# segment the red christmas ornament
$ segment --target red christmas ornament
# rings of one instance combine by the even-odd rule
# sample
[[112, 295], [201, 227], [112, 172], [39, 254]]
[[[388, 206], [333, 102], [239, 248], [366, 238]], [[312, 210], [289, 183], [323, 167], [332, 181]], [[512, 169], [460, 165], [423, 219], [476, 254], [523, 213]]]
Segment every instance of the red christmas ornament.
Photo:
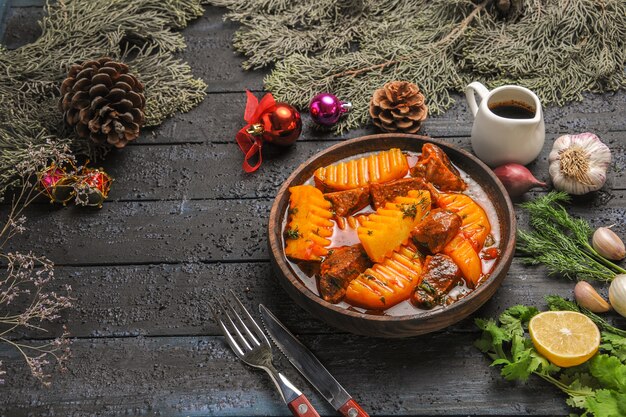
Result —
[[38, 186], [42, 193], [49, 197], [51, 203], [57, 202], [65, 204], [74, 197], [74, 185], [76, 181], [75, 176], [69, 174], [62, 168], [53, 163], [48, 167], [38, 174]]
[[108, 196], [110, 190], [112, 179], [107, 173], [100, 169], [84, 168], [78, 181], [75, 186], [76, 190], [76, 204], [87, 206], [96, 206], [101, 208], [104, 201]]
[[[271, 93], [266, 94], [260, 101], [249, 91], [247, 91], [247, 101], [244, 119], [248, 124], [239, 131], [236, 137], [237, 142], [244, 155], [243, 169], [247, 172], [253, 172], [258, 169], [262, 161], [261, 147], [265, 141], [278, 145], [285, 146], [293, 144], [300, 135], [302, 128], [300, 113], [293, 107], [286, 103], [276, 102]], [[258, 158], [256, 164], [252, 165], [248, 161], [258, 154]]]

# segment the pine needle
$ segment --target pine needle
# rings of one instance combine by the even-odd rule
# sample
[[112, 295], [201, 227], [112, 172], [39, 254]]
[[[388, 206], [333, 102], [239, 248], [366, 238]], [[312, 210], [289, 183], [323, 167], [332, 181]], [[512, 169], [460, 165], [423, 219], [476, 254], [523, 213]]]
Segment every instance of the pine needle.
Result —
[[75, 136], [72, 130], [64, 128], [62, 112], [58, 108], [61, 84], [71, 64], [106, 56], [128, 63], [131, 71], [145, 84], [146, 104], [146, 126], [158, 125], [176, 112], [190, 110], [205, 97], [206, 83], [192, 76], [190, 66], [173, 55], [186, 47], [182, 34], [173, 31], [183, 29], [189, 21], [203, 15], [203, 8], [198, 0], [64, 0], [47, 3], [45, 16], [41, 22], [42, 34], [36, 41], [15, 50], [8, 50], [0, 46], [0, 99], [3, 104], [0, 120], [0, 197], [15, 177], [14, 167], [21, 161], [30, 145], [46, 146], [47, 140], [71, 143], [74, 152], [93, 155], [103, 152], [88, 141]]
[[548, 0], [520, 0], [519, 10], [505, 18], [498, 13], [494, 1], [448, 0], [298, 0], [207, 0], [211, 4], [229, 8], [226, 18], [242, 24], [234, 39], [234, 47], [246, 56], [243, 67], [249, 69], [276, 65], [265, 81], [265, 87], [279, 100], [289, 102], [304, 110], [315, 93], [329, 91], [354, 104], [353, 111], [336, 126], [337, 133], [364, 125], [369, 121], [369, 101], [374, 91], [388, 81], [403, 80], [415, 82], [424, 93], [431, 113], [441, 113], [453, 105], [452, 92], [461, 92], [470, 81], [479, 80], [491, 88], [506, 84], [520, 84], [536, 92], [544, 104], [562, 105], [569, 101], [582, 100], [584, 92], [608, 92], [626, 88], [626, 3], [622, 0], [570, 0], [565, 4]]

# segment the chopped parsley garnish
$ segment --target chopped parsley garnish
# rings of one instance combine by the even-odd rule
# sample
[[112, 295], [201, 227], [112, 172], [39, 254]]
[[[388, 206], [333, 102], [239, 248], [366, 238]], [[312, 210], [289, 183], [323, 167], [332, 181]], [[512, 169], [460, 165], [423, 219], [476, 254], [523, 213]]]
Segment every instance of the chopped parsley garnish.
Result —
[[403, 214], [403, 218], [411, 217], [414, 220], [417, 214], [417, 204], [413, 203], [414, 204], [406, 204], [402, 205], [401, 210]]
[[[546, 297], [551, 311], [578, 311], [588, 316], [601, 330], [601, 343], [599, 352], [583, 364], [567, 368], [558, 368], [536, 350], [528, 334], [528, 325], [532, 317], [540, 313], [535, 307], [520, 305], [513, 306], [506, 310], [496, 319], [476, 319], [475, 323], [482, 332], [482, 337], [475, 342], [475, 346], [493, 360], [492, 365], [501, 367], [501, 374], [507, 381], [530, 381], [527, 383], [540, 384], [542, 380], [555, 386], [568, 396], [566, 403], [576, 409], [577, 413], [586, 416], [614, 416], [623, 415], [623, 407], [626, 396], [626, 332], [612, 326], [606, 320], [583, 308], [558, 296]], [[533, 375], [540, 377], [531, 382], [529, 378]]]
[[294, 228], [296, 229], [288, 229], [285, 231], [285, 235], [286, 239], [290, 239], [295, 240], [301, 237], [302, 236], [298, 230], [298, 227]]
[[298, 208], [296, 207], [292, 208], [291, 207], [288, 211], [288, 214], [291, 215], [296, 215], [298, 212]]
[[436, 293], [435, 288], [431, 286], [428, 282], [424, 281], [420, 284], [420, 286], [419, 287], [426, 292], [433, 295]]
[[372, 234], [373, 236], [373, 230], [369, 230], [368, 229], [367, 234], [371, 236]]

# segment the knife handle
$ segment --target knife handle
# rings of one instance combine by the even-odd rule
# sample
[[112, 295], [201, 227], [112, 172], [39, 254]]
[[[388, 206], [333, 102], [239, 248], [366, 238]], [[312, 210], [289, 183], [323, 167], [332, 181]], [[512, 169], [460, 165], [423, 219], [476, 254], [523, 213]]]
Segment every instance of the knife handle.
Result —
[[337, 410], [345, 417], [370, 417], [353, 398], [347, 401], [344, 405]]
[[288, 402], [288, 406], [292, 413], [296, 417], [320, 417], [305, 395], [301, 393], [301, 395], [289, 403]]

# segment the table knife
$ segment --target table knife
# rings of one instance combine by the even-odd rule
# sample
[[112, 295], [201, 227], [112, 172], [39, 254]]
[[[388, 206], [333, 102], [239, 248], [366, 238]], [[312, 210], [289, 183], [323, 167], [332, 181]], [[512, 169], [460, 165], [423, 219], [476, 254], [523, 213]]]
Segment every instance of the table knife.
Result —
[[333, 407], [345, 417], [370, 417], [345, 390], [319, 361], [308, 348], [303, 345], [264, 305], [260, 304], [259, 309], [267, 331], [274, 342], [291, 363], [319, 392]]

